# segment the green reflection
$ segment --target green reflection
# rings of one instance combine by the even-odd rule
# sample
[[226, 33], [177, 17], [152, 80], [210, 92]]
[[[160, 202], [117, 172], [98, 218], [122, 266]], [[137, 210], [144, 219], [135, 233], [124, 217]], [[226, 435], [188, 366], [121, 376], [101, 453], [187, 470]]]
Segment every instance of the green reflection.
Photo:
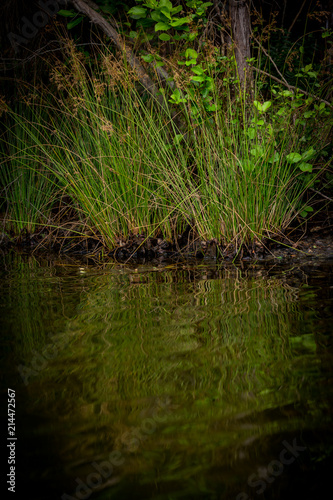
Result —
[[[37, 465], [29, 480], [37, 482], [46, 456], [57, 457], [61, 465], [50, 464], [44, 473], [44, 482], [73, 496], [77, 487], [76, 477], [83, 481], [97, 469], [92, 466], [109, 460], [111, 452], [120, 451], [123, 461], [99, 486], [89, 488], [91, 494], [107, 498], [138, 498], [216, 498], [234, 497], [247, 486], [247, 477], [255, 472], [259, 462], [267, 465], [281, 453], [282, 440], [302, 439], [306, 441], [306, 459], [310, 460], [309, 450], [318, 450], [320, 443], [313, 443], [309, 432], [316, 431], [320, 442], [322, 431], [332, 444], [332, 433], [327, 437], [332, 396], [331, 385], [326, 385], [327, 375], [332, 374], [331, 351], [325, 347], [325, 326], [332, 319], [328, 311], [332, 300], [329, 281], [324, 291], [322, 278], [317, 278], [315, 268], [301, 278], [293, 272], [252, 267], [242, 270], [235, 267], [194, 267], [186, 266], [128, 268], [115, 265], [93, 268], [83, 264], [77, 265], [54, 263], [48, 268], [37, 262], [23, 262], [6, 278], [8, 298], [6, 303], [11, 317], [8, 321], [22, 341], [15, 344], [15, 361], [31, 371], [26, 376], [26, 386], [21, 382], [27, 416], [39, 416], [26, 427], [27, 440], [51, 437], [51, 448], [45, 449], [42, 444], [27, 455], [37, 456]], [[39, 369], [31, 364], [37, 352], [44, 361]], [[327, 317], [318, 330], [321, 307]], [[276, 480], [269, 491], [279, 491]], [[23, 305], [14, 309], [19, 300]]]

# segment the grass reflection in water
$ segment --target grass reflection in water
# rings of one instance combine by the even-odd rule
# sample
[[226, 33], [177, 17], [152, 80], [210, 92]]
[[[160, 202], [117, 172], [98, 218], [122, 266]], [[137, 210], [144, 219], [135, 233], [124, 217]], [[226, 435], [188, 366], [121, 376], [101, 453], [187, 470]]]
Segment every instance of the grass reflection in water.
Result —
[[[112, 499], [133, 498], [235, 498], [240, 493], [255, 498], [260, 487], [249, 484], [250, 475], [266, 483], [265, 494], [275, 499], [289, 484], [290, 474], [311, 471], [312, 456], [324, 462], [331, 454], [332, 434], [329, 430], [332, 395], [331, 385], [325, 383], [331, 371], [331, 352], [324, 346], [326, 337], [317, 327], [321, 315], [319, 302], [320, 288], [316, 286], [316, 269], [313, 269], [314, 286], [309, 285], [307, 273], [302, 277], [255, 267], [244, 270], [235, 267], [181, 266], [169, 269], [148, 267], [129, 268], [113, 266], [98, 268], [53, 265], [50, 296], [44, 294], [49, 283], [42, 279], [46, 271], [37, 265], [30, 273], [29, 286], [35, 297], [20, 305], [22, 312], [33, 306], [33, 314], [25, 316], [20, 345], [16, 345], [16, 363], [31, 368], [32, 352], [43, 354], [46, 344], [57, 344], [57, 354], [30, 377], [27, 386], [22, 387], [22, 397], [26, 401], [24, 440], [27, 458], [34, 464], [27, 476], [27, 483], [39, 484], [41, 499], [45, 490], [57, 493], [80, 498], [77, 488], [87, 486], [93, 496]], [[68, 300], [66, 316], [59, 313], [59, 329], [47, 337], [28, 336], [34, 321], [50, 322], [64, 297]], [[280, 475], [268, 465], [278, 459], [286, 441], [292, 446], [294, 439], [306, 450]], [[106, 462], [112, 465], [112, 474], [103, 478], [99, 466]], [[21, 272], [11, 279], [17, 293]], [[87, 480], [94, 472], [96, 481], [89, 488]], [[20, 313], [16, 311], [15, 324], [22, 324]], [[323, 452], [324, 434], [327, 442]]]

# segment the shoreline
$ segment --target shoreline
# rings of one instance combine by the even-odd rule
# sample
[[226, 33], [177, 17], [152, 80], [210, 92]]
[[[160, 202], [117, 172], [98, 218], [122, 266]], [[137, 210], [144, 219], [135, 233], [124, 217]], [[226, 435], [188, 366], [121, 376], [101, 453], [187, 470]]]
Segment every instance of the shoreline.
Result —
[[5, 252], [15, 252], [38, 256], [44, 256], [50, 254], [59, 257], [68, 257], [88, 259], [97, 263], [112, 260], [119, 263], [128, 263], [177, 262], [196, 261], [200, 263], [204, 261], [209, 262], [251, 262], [255, 261], [259, 262], [318, 259], [333, 259], [333, 234], [332, 227], [325, 228], [318, 226], [309, 230], [303, 235], [295, 234], [293, 238], [286, 238], [279, 241], [267, 239], [242, 245], [237, 248], [231, 244], [223, 246], [215, 240], [204, 241], [196, 240], [188, 241], [184, 235], [171, 242], [161, 238], [146, 238], [142, 236], [132, 236], [112, 249], [106, 249], [99, 240], [88, 236], [77, 241], [77, 238], [68, 238], [67, 243], [38, 234], [26, 234], [12, 239], [4, 232], [0, 233], [0, 251]]

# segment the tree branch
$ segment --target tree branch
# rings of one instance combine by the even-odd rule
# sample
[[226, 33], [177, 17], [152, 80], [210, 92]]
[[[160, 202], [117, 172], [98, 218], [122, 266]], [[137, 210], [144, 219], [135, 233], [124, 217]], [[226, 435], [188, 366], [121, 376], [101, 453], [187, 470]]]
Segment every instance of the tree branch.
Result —
[[270, 60], [274, 67], [277, 72], [283, 81], [285, 85], [289, 88], [290, 86], [281, 73], [278, 68], [274, 61], [264, 48], [257, 38], [254, 38], [254, 39], [266, 56]]
[[[105, 18], [90, 6], [91, 5], [96, 5], [90, 0], [89, 1], [89, 5], [83, 0], [70, 0], [76, 10], [86, 15], [91, 21], [91, 22], [100, 27], [103, 31], [113, 42], [120, 51], [125, 54], [127, 60], [130, 65], [136, 72], [142, 85], [157, 99], [160, 104], [164, 107], [164, 101], [162, 96], [158, 94], [158, 89], [147, 73], [139, 60], [135, 55], [131, 49], [120, 36], [118, 33]], [[97, 4], [95, 8], [98, 8]]]
[[333, 109], [333, 105], [329, 102], [312, 94], [297, 87], [293, 86], [278, 78], [268, 73], [253, 66], [252, 69], [255, 71], [265, 75], [277, 82], [285, 86], [290, 90], [296, 91], [308, 96], [314, 99], [324, 103], [329, 107]]

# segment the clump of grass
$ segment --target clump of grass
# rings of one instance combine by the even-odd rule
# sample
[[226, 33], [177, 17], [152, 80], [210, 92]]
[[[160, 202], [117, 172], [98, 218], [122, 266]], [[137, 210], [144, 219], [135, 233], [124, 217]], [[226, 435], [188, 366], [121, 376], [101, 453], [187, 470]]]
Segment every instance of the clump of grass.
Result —
[[[192, 222], [200, 239], [216, 239], [226, 245], [233, 243], [237, 248], [243, 243], [261, 240], [265, 237], [274, 237], [281, 234], [296, 217], [306, 209], [310, 210], [304, 197], [306, 190], [315, 183], [318, 176], [326, 166], [315, 166], [326, 142], [321, 143], [329, 133], [329, 120], [322, 133], [320, 139], [305, 135], [304, 122], [292, 107], [284, 109], [282, 118], [279, 112], [283, 108], [277, 99], [263, 103], [240, 94], [235, 98], [228, 97], [222, 110], [217, 96], [214, 104], [217, 111], [209, 114], [202, 105], [200, 109], [201, 124], [188, 133], [192, 136], [191, 143], [183, 145], [184, 150], [191, 150], [187, 157], [192, 166], [191, 171], [173, 177], [172, 186], [173, 204], [179, 206], [182, 215]], [[311, 109], [311, 102], [302, 109], [303, 116]], [[187, 118], [188, 123], [192, 118], [189, 114]], [[186, 106], [185, 113], [191, 108]]]
[[194, 144], [194, 162], [196, 166], [196, 175], [192, 178], [198, 187], [196, 194], [189, 202], [193, 216], [202, 238], [216, 238], [226, 244], [233, 241], [237, 244], [281, 233], [300, 212], [303, 206], [303, 195], [308, 185], [314, 182], [316, 174], [308, 175], [290, 160], [299, 158], [301, 168], [305, 166], [308, 172], [313, 172], [313, 163], [304, 164], [306, 158], [313, 161], [318, 154], [313, 145], [307, 144], [302, 148], [299, 143], [299, 134], [294, 131], [290, 134], [291, 116], [285, 117], [285, 129], [282, 134], [274, 122], [274, 116], [258, 115], [252, 101], [245, 102], [244, 96], [239, 96], [238, 101], [229, 101], [227, 109], [216, 113], [213, 119], [201, 110], [205, 120], [196, 136]]
[[[0, 209], [4, 214], [3, 221], [7, 231], [12, 231], [16, 236], [23, 231], [34, 233], [38, 227], [49, 224], [50, 211], [57, 192], [55, 181], [45, 163], [46, 159], [41, 153], [36, 142], [23, 124], [18, 119], [6, 129], [0, 139], [0, 184], [2, 188], [1, 205]], [[26, 121], [31, 125], [35, 117], [28, 108], [19, 107], [16, 111], [16, 118], [24, 112]]]
[[[17, 221], [17, 230], [27, 227], [31, 230], [43, 219], [47, 219], [56, 186], [71, 198], [82, 222], [89, 232], [102, 240], [106, 247], [112, 248], [126, 241], [131, 235], [158, 236], [173, 240], [189, 225], [193, 235], [202, 240], [215, 239], [224, 245], [233, 244], [237, 249], [242, 245], [278, 235], [306, 208], [310, 210], [303, 198], [308, 187], [313, 185], [322, 167], [318, 167], [318, 161], [328, 136], [332, 117], [327, 106], [318, 105], [304, 95], [275, 89], [270, 99], [265, 101], [257, 91], [256, 97], [247, 95], [244, 88], [231, 95], [230, 86], [221, 86], [216, 75], [209, 107], [201, 97], [200, 85], [196, 90], [190, 82], [183, 90], [184, 100], [181, 93], [170, 99], [165, 95], [164, 106], [142, 92], [132, 75], [117, 63], [117, 79], [110, 81], [110, 57], [106, 68], [99, 64], [99, 73], [88, 72], [78, 54], [70, 50], [71, 65], [57, 66], [54, 81], [58, 87], [57, 93], [45, 104], [45, 96], [30, 114], [13, 113], [15, 128], [8, 128], [5, 146], [10, 152], [10, 163], [4, 161], [2, 178], [8, 209], [16, 212], [12, 219]], [[321, 133], [312, 135], [311, 126], [317, 119], [321, 124]], [[35, 218], [27, 225], [27, 212], [32, 205]], [[26, 191], [23, 198], [20, 193], [24, 184]]]
[[81, 66], [79, 86], [71, 85], [66, 88], [59, 107], [54, 99], [53, 104], [47, 107], [47, 119], [36, 121], [32, 128], [30, 120], [16, 115], [15, 120], [34, 143], [41, 156], [45, 158], [51, 175], [57, 178], [58, 185], [70, 196], [90, 231], [101, 236], [106, 246], [112, 247], [120, 243], [130, 235], [141, 234], [148, 236], [160, 234], [171, 239], [177, 230], [181, 230], [180, 204], [174, 205], [173, 190], [184, 174], [188, 175], [186, 164], [186, 152], [173, 147], [172, 139], [175, 131], [168, 110], [162, 114], [156, 103], [145, 104], [140, 93], [131, 86], [109, 87], [101, 80], [91, 79]]

